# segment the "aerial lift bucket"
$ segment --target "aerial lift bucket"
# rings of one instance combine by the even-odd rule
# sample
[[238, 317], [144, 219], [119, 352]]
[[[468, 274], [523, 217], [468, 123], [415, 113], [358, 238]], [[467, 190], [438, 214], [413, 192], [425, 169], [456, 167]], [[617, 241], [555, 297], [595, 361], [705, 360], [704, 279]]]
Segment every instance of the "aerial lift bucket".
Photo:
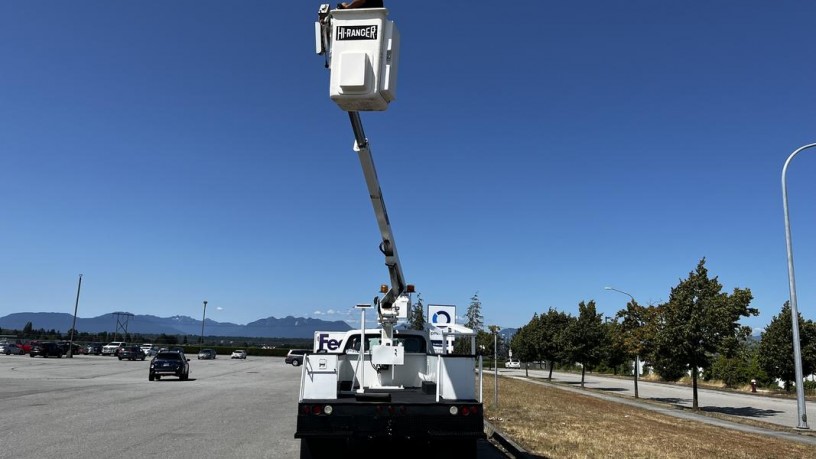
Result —
[[326, 53], [331, 73], [330, 82], [330, 96], [341, 109], [348, 112], [365, 111], [384, 111], [396, 96], [397, 71], [399, 56], [399, 32], [395, 24], [387, 18], [388, 10], [384, 8], [364, 8], [362, 9], [341, 9], [328, 11], [315, 25], [316, 39], [316, 49], [319, 54]]

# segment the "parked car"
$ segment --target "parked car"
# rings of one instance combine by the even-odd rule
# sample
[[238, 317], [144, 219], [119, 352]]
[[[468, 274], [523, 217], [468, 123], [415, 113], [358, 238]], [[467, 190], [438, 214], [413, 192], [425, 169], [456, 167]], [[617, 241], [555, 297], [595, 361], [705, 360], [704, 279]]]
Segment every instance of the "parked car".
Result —
[[41, 356], [44, 358], [51, 357], [56, 357], [61, 358], [63, 354], [61, 347], [57, 343], [53, 342], [39, 342], [32, 345], [31, 349], [29, 353], [30, 357]]
[[102, 355], [114, 356], [118, 356], [119, 351], [127, 344], [124, 342], [112, 342], [102, 347]]
[[246, 351], [242, 350], [234, 350], [231, 355], [231, 359], [246, 359], [247, 355]]
[[145, 360], [146, 355], [139, 346], [135, 345], [130, 345], [132, 346], [127, 346], [121, 349], [118, 355], [118, 359], [121, 360], [125, 359], [130, 360]]
[[199, 360], [202, 359], [215, 359], [216, 357], [216, 352], [212, 349], [204, 349], [199, 352], [197, 357]]
[[288, 353], [285, 359], [285, 363], [296, 367], [302, 365], [305, 355], [311, 353], [311, 350], [303, 349], [291, 349]]
[[86, 346], [86, 354], [101, 355], [103, 350], [103, 344], [101, 343], [92, 343], [87, 345]]
[[155, 356], [158, 352], [158, 348], [151, 344], [147, 343], [141, 345], [141, 349], [145, 354], [146, 356], [151, 357]]
[[17, 340], [15, 344], [23, 351], [23, 355], [29, 353], [35, 341], [21, 340]]
[[521, 368], [521, 364], [519, 360], [517, 359], [509, 358], [505, 363], [505, 367], [508, 368], [514, 368], [516, 369]]
[[173, 346], [171, 347], [164, 347], [160, 348], [158, 352], [168, 351], [172, 351], [185, 352], [183, 347], [177, 346]]
[[11, 343], [0, 343], [0, 353], [7, 355], [19, 355], [23, 354], [23, 350], [15, 344]]
[[67, 355], [69, 350], [69, 349], [73, 349], [71, 353], [73, 357], [73, 355], [77, 355], [81, 354], [81, 346], [76, 343], [71, 343], [67, 341], [63, 341], [57, 343], [60, 348], [63, 355]]
[[188, 380], [190, 371], [189, 360], [183, 352], [173, 351], [160, 351], [150, 362], [149, 374], [148, 381], [160, 380], [162, 376], [175, 376], [182, 380]]

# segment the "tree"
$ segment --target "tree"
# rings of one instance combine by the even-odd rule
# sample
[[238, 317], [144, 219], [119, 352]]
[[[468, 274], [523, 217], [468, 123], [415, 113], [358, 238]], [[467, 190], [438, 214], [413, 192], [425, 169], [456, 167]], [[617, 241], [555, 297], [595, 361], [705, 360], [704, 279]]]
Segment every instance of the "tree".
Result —
[[162, 333], [154, 340], [155, 344], [161, 344], [174, 345], [178, 344], [178, 340], [177, 336], [171, 335], [167, 335], [163, 333]]
[[29, 321], [24, 325], [23, 330], [23, 335], [24, 337], [28, 337], [32, 334], [33, 330], [33, 326], [32, 322]]
[[[511, 340], [510, 346], [515, 356], [522, 362], [529, 362], [541, 359], [538, 353], [535, 337], [535, 328], [538, 323], [538, 315], [535, 313], [530, 322], [518, 329], [516, 333]], [[525, 375], [529, 377], [528, 369], [528, 365], [525, 365]]]
[[757, 363], [757, 345], [751, 345], [747, 339], [729, 339], [728, 343], [713, 360], [711, 366], [704, 373], [704, 380], [714, 379], [723, 381], [727, 387], [734, 388], [747, 383], [752, 379], [768, 382], [767, 374], [760, 369]]
[[480, 330], [484, 328], [483, 316], [481, 312], [481, 302], [478, 296], [478, 292], [476, 292], [473, 297], [470, 298], [471, 302], [467, 309], [465, 326], [474, 330]]
[[601, 364], [613, 370], [614, 375], [618, 375], [618, 369], [626, 364], [630, 357], [630, 353], [625, 346], [623, 329], [621, 323], [616, 320], [605, 320], [603, 324], [604, 332], [606, 336], [602, 350], [602, 359]]
[[[784, 382], [786, 391], [791, 389], [791, 383], [796, 381], [793, 348], [793, 335], [790, 304], [786, 301], [779, 314], [775, 316], [762, 334], [758, 350], [758, 363], [770, 378], [778, 378]], [[799, 314], [800, 335], [800, 346], [802, 357], [802, 368], [804, 376], [813, 373], [816, 368], [816, 324], [809, 320], [805, 321]]]
[[640, 356], [644, 356], [649, 348], [654, 334], [654, 320], [656, 308], [652, 307], [646, 308], [640, 305], [632, 297], [632, 301], [628, 302], [625, 309], [619, 310], [616, 316], [620, 321], [620, 327], [615, 330], [617, 334], [613, 337], [614, 341], [631, 358], [635, 360], [633, 376], [635, 398], [639, 398], [638, 385], [638, 378], [640, 370], [638, 363]]
[[722, 287], [716, 276], [710, 280], [704, 258], [699, 261], [695, 271], [690, 272], [688, 277], [671, 290], [670, 299], [661, 309], [660, 329], [656, 338], [656, 356], [662, 364], [680, 365], [685, 369], [691, 370], [693, 397], [693, 409], [698, 410], [698, 389], [697, 385], [699, 369], [709, 367], [712, 358], [722, 345], [726, 338], [744, 335], [750, 329], [739, 325], [739, 317], [759, 314], [757, 310], [749, 307], [752, 297], [750, 290], [735, 288], [731, 294], [721, 293]]
[[[478, 297], [478, 291], [471, 298], [471, 302], [466, 312], [466, 322], [464, 325], [476, 332], [476, 339], [477, 353], [485, 354], [479, 349], [486, 349], [486, 342], [490, 341], [490, 347], [492, 350], [492, 338], [483, 329], [484, 325], [481, 310], [481, 303]], [[467, 354], [471, 352], [470, 347], [470, 337], [466, 338], [457, 338], [454, 343], [454, 352], [458, 354]]]
[[415, 330], [423, 330], [425, 326], [424, 307], [422, 303], [421, 296], [420, 294], [417, 294], [417, 301], [413, 307], [410, 320], [409, 327]]
[[[476, 351], [478, 355], [493, 356], [494, 339], [493, 334], [484, 330], [478, 330], [476, 333]], [[463, 341], [469, 346], [470, 338], [463, 339]], [[499, 336], [498, 338], [500, 346], [501, 336]], [[469, 353], [469, 347], [467, 351]]]
[[549, 371], [548, 380], [552, 380], [552, 376], [553, 368], [556, 362], [564, 361], [565, 355], [564, 331], [572, 320], [571, 316], [563, 312], [550, 308], [547, 313], [539, 316], [537, 322], [533, 322], [532, 338], [535, 342], [537, 358], [549, 362]]
[[601, 361], [603, 354], [602, 350], [606, 337], [602, 320], [602, 314], [597, 313], [594, 300], [587, 303], [581, 301], [578, 306], [579, 312], [578, 317], [570, 322], [564, 332], [565, 350], [570, 361], [580, 363], [582, 367], [581, 385], [583, 389], [585, 380], [585, 373], [587, 369], [591, 369]]

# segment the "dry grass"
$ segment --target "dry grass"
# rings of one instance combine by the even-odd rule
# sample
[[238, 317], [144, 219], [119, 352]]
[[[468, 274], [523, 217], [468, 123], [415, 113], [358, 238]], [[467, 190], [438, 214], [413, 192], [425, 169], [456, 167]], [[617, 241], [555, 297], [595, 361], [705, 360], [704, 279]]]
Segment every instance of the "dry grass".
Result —
[[757, 436], [676, 418], [559, 389], [507, 378], [499, 377], [499, 409], [493, 407], [493, 377], [485, 375], [484, 394], [486, 418], [499, 429], [534, 455], [552, 458], [696, 458], [816, 458], [816, 448], [765, 436]]

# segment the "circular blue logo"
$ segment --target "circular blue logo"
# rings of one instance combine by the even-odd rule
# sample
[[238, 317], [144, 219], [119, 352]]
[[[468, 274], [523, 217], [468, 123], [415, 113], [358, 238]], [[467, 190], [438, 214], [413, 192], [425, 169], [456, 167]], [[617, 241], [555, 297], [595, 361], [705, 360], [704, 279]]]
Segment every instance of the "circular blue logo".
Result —
[[[451, 318], [449, 314], [447, 312], [443, 311], [439, 311], [435, 313], [434, 314], [432, 318], [432, 323], [440, 323], [447, 324], [451, 323]], [[440, 320], [440, 318], [444, 318], [444, 322]]]

